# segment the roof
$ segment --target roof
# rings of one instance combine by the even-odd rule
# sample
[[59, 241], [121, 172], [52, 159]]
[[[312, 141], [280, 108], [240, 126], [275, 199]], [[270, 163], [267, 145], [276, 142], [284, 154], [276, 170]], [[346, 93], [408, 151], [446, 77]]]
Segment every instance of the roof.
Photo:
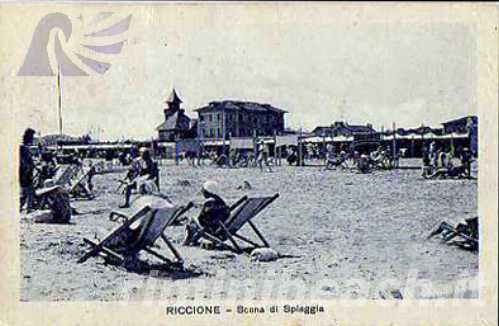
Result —
[[268, 112], [283, 113], [287, 113], [287, 111], [277, 108], [269, 104], [263, 103], [265, 104], [255, 102], [243, 101], [227, 100], [222, 101], [212, 101], [206, 106], [194, 110], [198, 112], [210, 110], [237, 110], [241, 111], [241, 110], [257, 112]]
[[345, 122], [341, 121], [335, 121], [332, 125], [328, 126], [319, 126], [315, 128], [312, 132], [316, 135], [322, 136], [324, 134], [337, 134], [335, 135], [344, 134], [348, 134], [371, 133], [377, 133], [370, 124], [364, 125], [351, 125]]
[[182, 111], [177, 111], [169, 115], [167, 119], [156, 128], [159, 131], [166, 131], [180, 129], [183, 129], [179, 127], [179, 118], [183, 116], [189, 119]]
[[472, 123], [477, 123], [478, 121], [478, 117], [476, 116], [466, 116], [464, 117], [452, 120], [447, 121], [442, 123], [445, 127], [445, 125], [454, 124], [462, 124], [466, 125], [468, 121], [468, 119], [470, 119], [474, 122]]
[[372, 133], [376, 132], [371, 126], [361, 125], [353, 125], [345, 124], [343, 127], [352, 132], [357, 133]]
[[167, 100], [165, 101], [168, 103], [182, 103], [182, 101], [178, 95], [177, 94], [175, 89], [172, 89], [172, 91]]

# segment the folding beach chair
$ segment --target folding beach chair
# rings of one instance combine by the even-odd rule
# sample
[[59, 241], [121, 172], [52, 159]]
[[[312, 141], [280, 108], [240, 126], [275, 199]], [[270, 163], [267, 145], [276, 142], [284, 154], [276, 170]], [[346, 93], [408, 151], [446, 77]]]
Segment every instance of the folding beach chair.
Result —
[[[236, 239], [240, 240], [252, 246], [244, 249], [251, 249], [263, 247], [269, 247], [268, 243], [256, 226], [251, 220], [259, 214], [264, 209], [280, 196], [277, 192], [275, 195], [268, 197], [249, 198], [245, 195], [231, 207], [231, 215], [226, 222], [219, 222], [220, 226], [214, 233], [209, 233], [203, 229], [200, 231], [202, 236], [222, 246], [240, 253], [244, 252], [241, 247], [237, 242]], [[238, 233], [240, 230], [246, 223], [249, 224], [253, 231], [260, 240], [262, 244], [259, 244], [254, 241], [243, 236]], [[230, 245], [225, 242], [229, 239]]]
[[68, 192], [74, 197], [92, 199], [95, 197], [92, 191], [89, 187], [88, 180], [90, 177], [90, 173], [94, 173], [91, 168], [86, 169], [80, 168], [76, 172], [74, 177], [69, 180], [68, 188]]
[[[183, 260], [179, 253], [164, 234], [164, 230], [174, 222], [179, 217], [191, 208], [194, 205], [190, 202], [187, 206], [152, 208], [148, 205], [143, 207], [130, 217], [123, 213], [115, 211], [111, 212], [110, 219], [115, 221], [117, 217], [124, 219], [124, 223], [108, 235], [98, 243], [84, 238], [84, 242], [92, 246], [92, 249], [83, 255], [77, 262], [82, 263], [91, 257], [103, 254], [103, 255], [117, 259], [122, 264], [127, 258], [134, 257], [142, 250], [156, 257], [166, 264], [182, 264]], [[151, 249], [157, 238], [161, 238], [175, 257], [175, 262]]]

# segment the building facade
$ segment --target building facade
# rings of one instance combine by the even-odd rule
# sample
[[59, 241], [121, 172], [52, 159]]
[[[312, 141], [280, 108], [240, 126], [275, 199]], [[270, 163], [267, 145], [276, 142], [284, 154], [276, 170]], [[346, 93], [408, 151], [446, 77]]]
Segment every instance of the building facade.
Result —
[[371, 124], [361, 125], [351, 125], [346, 122], [342, 121], [336, 121], [330, 126], [319, 126], [315, 128], [312, 132], [315, 136], [322, 137], [338, 137], [336, 136], [352, 137], [358, 141], [363, 141], [380, 140], [380, 134], [373, 128]]
[[268, 104], [263, 104], [252, 102], [234, 101], [226, 100], [228, 101], [211, 102], [206, 106], [195, 110], [198, 114], [198, 136], [202, 139], [226, 139], [234, 137], [269, 136], [282, 133], [285, 128], [284, 114], [287, 112]]
[[191, 119], [185, 114], [185, 110], [180, 108], [182, 101], [179, 97], [174, 88], [169, 97], [165, 102], [167, 106], [164, 110], [164, 120], [156, 129], [158, 132], [158, 140], [162, 142], [172, 142], [183, 138], [188, 137], [192, 134], [191, 125]]

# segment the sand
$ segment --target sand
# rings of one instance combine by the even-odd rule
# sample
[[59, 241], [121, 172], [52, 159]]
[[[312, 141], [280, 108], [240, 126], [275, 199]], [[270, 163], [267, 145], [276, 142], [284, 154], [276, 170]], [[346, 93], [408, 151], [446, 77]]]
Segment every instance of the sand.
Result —
[[[124, 268], [104, 264], [102, 258], [92, 258], [82, 264], [75, 263], [87, 247], [83, 243], [82, 238], [102, 237], [118, 225], [108, 219], [109, 212], [121, 203], [123, 197], [115, 192], [117, 181], [124, 173], [99, 175], [94, 178], [97, 199], [90, 201], [75, 201], [71, 204], [82, 214], [74, 216], [70, 225], [36, 224], [25, 219], [21, 219], [21, 299], [25, 301], [181, 299], [187, 300], [229, 298], [300, 298], [308, 294], [312, 298], [379, 298], [379, 291], [392, 288], [403, 289], [410, 279], [422, 286], [431, 282], [433, 291], [417, 293], [416, 297], [450, 297], [456, 281], [468, 278], [475, 280], [478, 274], [478, 254], [443, 244], [438, 238], [426, 240], [426, 234], [440, 221], [445, 220], [453, 224], [464, 218], [477, 216], [477, 180], [423, 180], [419, 170], [408, 169], [358, 174], [340, 171], [323, 171], [317, 167], [276, 167], [273, 173], [262, 173], [256, 169], [223, 169], [211, 167], [191, 168], [186, 165], [161, 166], [161, 191], [169, 196], [174, 203], [201, 202], [198, 191], [202, 183], [208, 179], [218, 181], [222, 186], [222, 197], [232, 203], [245, 194], [252, 196], [271, 195], [278, 192], [280, 197], [254, 220], [273, 248], [285, 257], [272, 262], [253, 262], [248, 255], [236, 255], [228, 251], [203, 249], [181, 246], [184, 231], [182, 226], [170, 227], [166, 233], [185, 259], [185, 270], [167, 270], [155, 267], [146, 273], [127, 272]], [[246, 180], [253, 186], [250, 190], [237, 189]], [[169, 254], [164, 245], [158, 241], [160, 253]], [[471, 285], [471, 296], [477, 296], [477, 285]], [[192, 209], [187, 215], [196, 215], [199, 209]], [[143, 260], [152, 262], [153, 258], [144, 255]], [[435, 291], [435, 287], [444, 288], [441, 292]], [[405, 161], [404, 166], [416, 163]]]

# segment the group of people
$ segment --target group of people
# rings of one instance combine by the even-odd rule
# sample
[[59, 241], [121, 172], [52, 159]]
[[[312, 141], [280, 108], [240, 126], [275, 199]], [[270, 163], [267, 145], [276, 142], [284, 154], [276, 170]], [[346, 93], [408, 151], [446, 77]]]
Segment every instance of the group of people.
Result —
[[386, 150], [381, 146], [377, 147], [377, 149], [371, 152], [361, 152], [357, 150], [349, 150], [344, 146], [341, 147], [339, 152], [337, 155], [335, 146], [331, 143], [326, 145], [326, 151], [325, 155], [326, 161], [325, 169], [328, 170], [335, 169], [338, 167], [349, 170], [355, 169], [362, 173], [367, 173], [375, 169], [388, 169], [393, 167], [393, 161], [388, 150]]
[[208, 157], [213, 165], [220, 167], [239, 168], [250, 168], [257, 167], [262, 171], [272, 172], [272, 167], [273, 163], [269, 152], [269, 148], [265, 143], [263, 138], [256, 143], [256, 151], [250, 150], [234, 149], [230, 149], [228, 155], [221, 151], [218, 152], [213, 150], [209, 152]]
[[[58, 184], [53, 180], [58, 176], [64, 176], [71, 172], [81, 170], [83, 166], [83, 159], [79, 152], [64, 155], [48, 149], [44, 145], [33, 146], [35, 133], [35, 129], [29, 128], [25, 130], [20, 148], [20, 154], [19, 177], [21, 189], [20, 202], [20, 206], [21, 212], [25, 207], [28, 213], [40, 207], [41, 198], [37, 198], [36, 194], [36, 190], [47, 189]], [[87, 178], [86, 188], [91, 192], [93, 188], [92, 179], [94, 174], [91, 166]], [[61, 173], [58, 173], [62, 163], [72, 167], [71, 171], [66, 170]]]
[[448, 177], [455, 178], [471, 178], [471, 167], [473, 160], [473, 156], [468, 147], [459, 147], [455, 150], [450, 146], [440, 146], [433, 140], [423, 152], [423, 163], [422, 176], [429, 179], [438, 178], [444, 178]]

